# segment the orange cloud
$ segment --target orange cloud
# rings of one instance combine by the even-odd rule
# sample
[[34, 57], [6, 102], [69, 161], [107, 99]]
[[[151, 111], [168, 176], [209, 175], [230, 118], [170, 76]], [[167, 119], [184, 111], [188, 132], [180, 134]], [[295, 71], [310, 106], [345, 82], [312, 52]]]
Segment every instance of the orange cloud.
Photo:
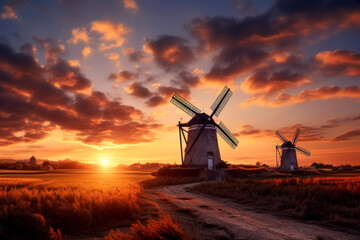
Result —
[[241, 84], [241, 88], [245, 93], [252, 94], [272, 94], [293, 87], [302, 85], [311, 82], [307, 77], [302, 75], [298, 73], [294, 73], [286, 69], [276, 72], [271, 73], [267, 71], [257, 71], [252, 75], [246, 78], [246, 80]]
[[4, 7], [4, 11], [1, 15], [1, 19], [18, 19], [18, 17], [14, 11], [10, 6], [6, 5]]
[[76, 44], [81, 41], [85, 43], [88, 43], [89, 39], [90, 39], [85, 28], [74, 28], [73, 30], [72, 28], [72, 33], [73, 37], [68, 41], [74, 44]]
[[92, 53], [92, 49], [88, 46], [87, 46], [83, 48], [81, 52], [82, 56], [86, 58], [87, 57]]
[[105, 21], [93, 21], [91, 24], [91, 31], [98, 32], [101, 36], [101, 40], [104, 41], [100, 43], [99, 48], [102, 51], [122, 46], [122, 45], [125, 41], [124, 35], [125, 35], [132, 31], [132, 30], [121, 23], [112, 23], [111, 21], [107, 21], [103, 20]]
[[360, 54], [352, 51], [342, 50], [336, 50], [332, 51], [326, 51], [316, 54], [315, 58], [318, 62], [320, 64], [320, 68], [326, 73], [324, 74], [333, 75], [338, 75], [340, 74], [350, 76], [356, 76], [360, 75]]
[[139, 8], [136, 2], [134, 1], [136, 0], [123, 0], [124, 5], [126, 9], [130, 10], [131, 12], [136, 13], [139, 9]]
[[161, 35], [155, 40], [149, 39], [145, 39], [145, 43], [143, 46], [143, 50], [153, 56], [157, 64], [161, 67], [168, 71], [176, 70], [184, 68], [187, 65], [195, 60], [195, 56], [191, 47], [186, 44], [187, 42], [185, 39], [180, 37], [167, 35]]
[[111, 80], [115, 80], [117, 82], [122, 82], [135, 79], [137, 76], [137, 74], [133, 72], [125, 70], [122, 70], [117, 73], [113, 73], [109, 75], [108, 79]]
[[111, 52], [104, 55], [111, 61], [114, 62], [117, 67], [119, 67], [120, 63], [119, 59], [120, 57], [118, 53], [114, 52]]
[[85, 77], [79, 68], [72, 66], [67, 62], [55, 57], [52, 62], [47, 62], [44, 66], [40, 66], [31, 55], [16, 52], [8, 46], [0, 43], [0, 68], [1, 76], [0, 87], [1, 91], [0, 98], [0, 145], [4, 146], [24, 142], [35, 142], [45, 138], [53, 129], [60, 129], [72, 134], [72, 139], [88, 144], [99, 146], [105, 143], [120, 144], [130, 144], [153, 141], [155, 131], [162, 126], [154, 122], [145, 121], [143, 112], [133, 107], [111, 98], [102, 92], [89, 90], [85, 95], [82, 91], [91, 87], [91, 81]]
[[298, 95], [282, 94], [277, 95], [275, 99], [271, 99], [271, 98], [265, 95], [259, 96], [254, 96], [248, 99], [244, 102], [240, 104], [243, 106], [256, 105], [273, 107], [277, 107], [310, 101], [331, 99], [342, 98], [360, 98], [360, 88], [357, 86], [351, 86], [343, 88], [336, 86], [332, 86], [330, 87], [323, 87], [318, 89], [310, 90], [306, 90], [299, 93]]

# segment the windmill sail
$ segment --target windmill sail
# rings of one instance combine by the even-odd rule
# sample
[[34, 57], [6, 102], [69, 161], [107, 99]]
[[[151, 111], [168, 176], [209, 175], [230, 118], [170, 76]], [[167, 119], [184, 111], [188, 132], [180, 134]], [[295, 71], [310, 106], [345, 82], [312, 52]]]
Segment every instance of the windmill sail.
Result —
[[213, 114], [214, 115], [217, 117], [218, 117], [220, 113], [223, 109], [228, 101], [232, 95], [233, 94], [231, 90], [226, 85], [224, 88], [212, 105], [211, 108], [214, 111]]
[[192, 117], [193, 117], [197, 114], [201, 113], [201, 110], [196, 107], [176, 93], [172, 96], [172, 98], [170, 102], [172, 103], [179, 108]]
[[278, 136], [279, 139], [285, 143], [289, 141], [282, 135], [281, 135], [279, 131], [278, 130], [275, 132], [276, 136]]
[[232, 133], [228, 130], [222, 122], [220, 122], [218, 126], [216, 123], [216, 129], [218, 134], [234, 149], [235, 149], [238, 144], [239, 141], [234, 137]]
[[311, 152], [303, 148], [296, 146], [295, 149], [299, 152], [307, 156], [310, 156]]
[[294, 146], [295, 145], [299, 138], [300, 133], [300, 129], [296, 129], [298, 130], [295, 132], [292, 142]]

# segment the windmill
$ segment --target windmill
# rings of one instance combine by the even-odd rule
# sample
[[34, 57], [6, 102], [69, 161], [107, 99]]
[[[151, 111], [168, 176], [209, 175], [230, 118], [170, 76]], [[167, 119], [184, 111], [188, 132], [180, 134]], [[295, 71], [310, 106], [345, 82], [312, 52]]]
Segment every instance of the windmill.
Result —
[[[217, 118], [232, 95], [231, 89], [225, 86], [211, 107], [212, 112], [209, 116], [176, 93], [172, 97], [171, 102], [193, 118], [187, 123], [178, 122], [180, 140], [181, 158], [183, 167], [207, 167], [210, 169], [215, 169], [213, 168], [221, 162], [220, 153], [216, 133], [218, 133], [234, 150], [237, 145], [238, 141], [221, 121], [218, 125], [213, 119], [214, 114]], [[186, 154], [184, 159], [183, 152], [182, 139], [184, 139], [186, 145], [184, 153]], [[183, 129], [188, 127], [188, 130]], [[187, 138], [185, 135], [187, 132]]]
[[277, 166], [279, 169], [278, 155], [280, 159], [280, 169], [283, 170], [297, 170], [298, 168], [298, 164], [297, 160], [296, 151], [300, 152], [306, 156], [310, 156], [311, 152], [307, 150], [298, 146], [296, 146], [296, 144], [299, 138], [300, 133], [300, 129], [297, 129], [293, 137], [292, 141], [288, 141], [278, 130], [274, 133], [283, 143], [281, 146], [277, 145], [276, 148], [276, 160]]

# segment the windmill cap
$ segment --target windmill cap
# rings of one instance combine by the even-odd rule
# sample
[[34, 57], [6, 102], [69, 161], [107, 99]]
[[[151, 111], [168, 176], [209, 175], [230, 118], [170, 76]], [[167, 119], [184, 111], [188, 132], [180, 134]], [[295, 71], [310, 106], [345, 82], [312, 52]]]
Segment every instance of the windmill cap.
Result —
[[[201, 114], [197, 114], [187, 123], [183, 124], [183, 126], [190, 126], [198, 124], [202, 124], [206, 123], [207, 119], [208, 119], [211, 117], [205, 113], [199, 113]], [[211, 121], [208, 123], [212, 123], [213, 122], [212, 118]]]

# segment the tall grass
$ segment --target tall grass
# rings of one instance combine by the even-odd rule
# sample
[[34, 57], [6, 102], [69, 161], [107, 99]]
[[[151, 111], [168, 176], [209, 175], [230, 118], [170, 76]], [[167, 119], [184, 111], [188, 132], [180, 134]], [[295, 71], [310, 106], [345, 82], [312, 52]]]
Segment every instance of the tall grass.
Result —
[[49, 182], [42, 182], [38, 183], [34, 182], [23, 183], [16, 181], [10, 184], [8, 180], [6, 184], [0, 185], [0, 224], [3, 230], [0, 234], [0, 238], [35, 239], [61, 239], [62, 233], [71, 234], [84, 231], [97, 229], [106, 226], [110, 223], [113, 225], [122, 221], [130, 219], [139, 212], [138, 197], [141, 191], [141, 187], [136, 183], [112, 184], [86, 183], [66, 184], [66, 187], [61, 181]]
[[202, 192], [213, 195], [235, 199], [242, 203], [260, 206], [269, 210], [302, 219], [320, 221], [325, 223], [347, 227], [355, 229], [360, 229], [360, 176], [355, 177], [315, 177], [301, 178], [295, 177], [267, 179], [238, 179], [232, 182], [220, 182], [202, 183], [194, 187], [193, 190]]
[[177, 223], [174, 223], [169, 215], [167, 215], [158, 220], [150, 219], [148, 220], [146, 226], [142, 225], [139, 221], [131, 227], [130, 232], [126, 234], [117, 229], [111, 231], [109, 235], [104, 240], [159, 240], [163, 239], [170, 240], [168, 239], [174, 240], [178, 240], [185, 239], [183, 231], [180, 228]]

